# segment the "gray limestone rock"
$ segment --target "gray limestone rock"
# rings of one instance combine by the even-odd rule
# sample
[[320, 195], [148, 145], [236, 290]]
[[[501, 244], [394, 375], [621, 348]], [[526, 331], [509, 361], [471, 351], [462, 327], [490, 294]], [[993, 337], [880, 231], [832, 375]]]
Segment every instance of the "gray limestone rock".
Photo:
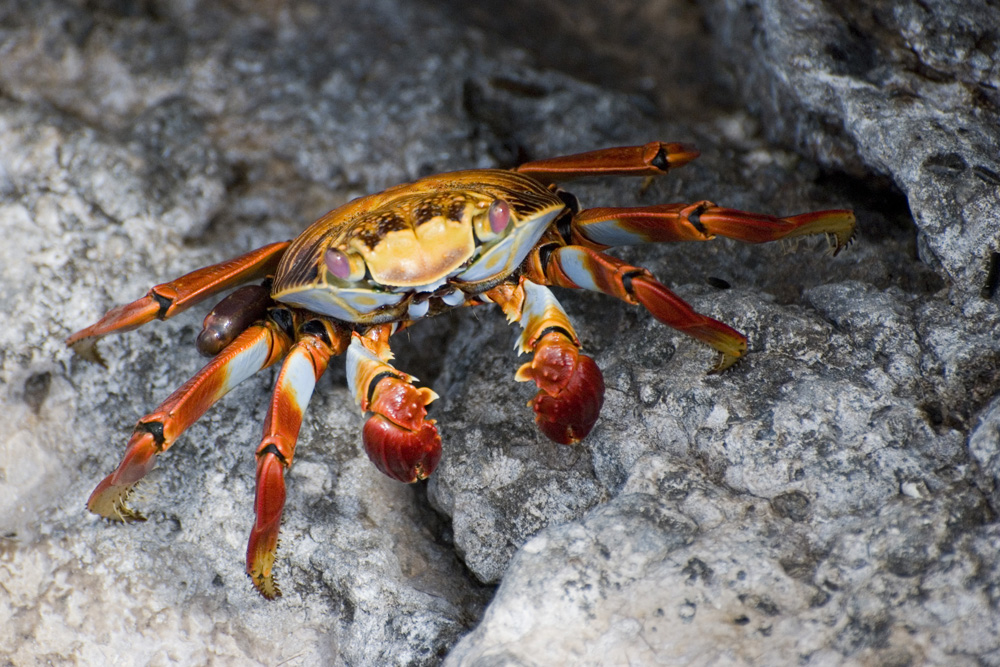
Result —
[[907, 196], [923, 261], [937, 265], [954, 289], [968, 296], [995, 290], [1000, 243], [996, 227], [1000, 212], [1000, 66], [996, 36], [1000, 30], [1000, 12], [994, 2], [911, 1], [875, 3], [827, 3], [816, 0], [710, 1], [702, 3], [733, 86], [740, 90], [750, 109], [762, 116], [768, 136], [793, 145], [823, 163], [861, 173], [876, 172], [889, 176]]
[[[0, 310], [0, 397], [9, 425], [0, 442], [0, 650], [10, 664], [545, 664], [991, 664], [1000, 662], [997, 399], [1000, 386], [1000, 310], [989, 271], [998, 250], [997, 12], [976, 3], [831, 4], [814, 2], [452, 2], [130, 3], [39, 0], [0, 8]], [[134, 500], [150, 520], [127, 527], [105, 524], [84, 511], [90, 489], [116, 464], [132, 426], [202, 364], [192, 344], [205, 309], [99, 342], [102, 366], [70, 353], [64, 337], [156, 283], [298, 232], [310, 220], [353, 197], [424, 175], [654, 139], [694, 141], [703, 158], [649, 186], [625, 179], [588, 179], [569, 187], [587, 205], [637, 205], [709, 199], [725, 206], [783, 214], [849, 206], [859, 213], [857, 242], [833, 259], [820, 243], [747, 246], [728, 241], [620, 249], [617, 256], [648, 268], [696, 308], [747, 333], [751, 354], [729, 372], [710, 376], [711, 352], [632, 307], [596, 294], [558, 292], [608, 385], [604, 410], [592, 434], [575, 448], [554, 444], [537, 432], [526, 404], [535, 391], [514, 381], [516, 331], [488, 307], [442, 316], [413, 327], [395, 344], [397, 363], [442, 394], [433, 406], [446, 454], [429, 484], [406, 487], [379, 475], [360, 450], [361, 423], [336, 362], [313, 396], [290, 474], [277, 572], [285, 597], [273, 604], [259, 598], [241, 572], [253, 505], [253, 457], [275, 372], [265, 371], [223, 399], [166, 454]]]

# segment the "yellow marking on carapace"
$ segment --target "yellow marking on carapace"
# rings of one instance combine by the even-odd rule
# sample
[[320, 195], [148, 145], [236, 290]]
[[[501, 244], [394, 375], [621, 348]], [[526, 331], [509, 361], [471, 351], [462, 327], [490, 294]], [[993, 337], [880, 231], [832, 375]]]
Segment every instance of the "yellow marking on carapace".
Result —
[[441, 217], [437, 217], [417, 227], [387, 232], [374, 249], [369, 249], [365, 243], [359, 242], [351, 244], [364, 258], [374, 280], [380, 284], [390, 286], [418, 286], [432, 283], [445, 277], [471, 258], [475, 250], [475, 244], [472, 225], [466, 220], [453, 220]]

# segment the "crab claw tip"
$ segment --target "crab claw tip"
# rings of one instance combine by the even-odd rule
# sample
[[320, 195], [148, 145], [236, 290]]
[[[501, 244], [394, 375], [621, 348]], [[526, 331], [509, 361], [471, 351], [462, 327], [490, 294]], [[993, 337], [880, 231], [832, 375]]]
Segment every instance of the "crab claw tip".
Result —
[[539, 390], [536, 396], [527, 404], [535, 410], [535, 421], [541, 431], [552, 440], [561, 444], [576, 444], [590, 432], [598, 419], [603, 402], [605, 386], [601, 372], [591, 357], [580, 353], [572, 341], [557, 333], [551, 333], [537, 344], [532, 361], [521, 366], [515, 376], [518, 381], [534, 381]]
[[392, 478], [405, 483], [411, 483], [425, 479], [431, 475], [439, 462], [442, 451], [441, 439], [432, 420], [423, 420], [417, 430], [410, 430], [394, 423], [381, 414], [373, 414], [363, 428], [363, 441], [365, 450], [371, 460], [380, 471]]

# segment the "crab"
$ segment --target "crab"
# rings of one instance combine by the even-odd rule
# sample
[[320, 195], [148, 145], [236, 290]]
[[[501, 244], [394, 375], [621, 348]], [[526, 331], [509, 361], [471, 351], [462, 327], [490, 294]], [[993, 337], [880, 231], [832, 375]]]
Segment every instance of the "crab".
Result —
[[604, 253], [608, 247], [652, 242], [707, 241], [718, 235], [753, 244], [821, 233], [829, 238], [835, 255], [851, 241], [856, 220], [851, 210], [827, 210], [782, 218], [719, 207], [708, 201], [627, 208], [585, 208], [555, 184], [573, 178], [610, 175], [659, 176], [696, 158], [699, 152], [688, 144], [654, 142], [528, 162], [513, 169], [477, 169], [433, 175], [349, 202], [318, 219], [294, 240], [274, 243], [152, 288], [143, 298], [111, 310], [94, 324], [69, 336], [66, 343], [86, 355], [99, 337], [172, 317], [215, 295], [249, 282], [223, 298], [206, 317], [196, 345], [211, 361], [136, 425], [118, 468], [101, 481], [87, 501], [90, 511], [122, 523], [145, 519], [126, 503], [133, 489], [184, 431], [239, 382], [282, 359], [256, 457], [255, 519], [249, 538], [245, 569], [259, 593], [270, 600], [280, 595], [273, 571], [285, 494], [285, 474], [291, 465], [305, 408], [332, 356], [345, 354], [349, 391], [367, 417], [362, 434], [364, 451], [379, 470], [400, 482], [414, 482], [431, 476], [442, 454], [441, 437], [426, 408], [438, 395], [391, 365], [390, 336], [422, 319], [456, 308], [492, 303], [523, 328], [516, 347], [533, 357], [514, 374], [517, 381], [533, 381], [539, 391], [529, 403], [540, 431], [556, 443], [576, 444], [593, 429], [603, 403], [604, 382], [595, 361], [580, 351], [581, 341], [549, 286], [594, 290], [645, 308], [655, 319], [716, 349], [715, 373], [729, 367], [747, 352], [747, 338], [730, 326], [697, 312], [645, 270]]

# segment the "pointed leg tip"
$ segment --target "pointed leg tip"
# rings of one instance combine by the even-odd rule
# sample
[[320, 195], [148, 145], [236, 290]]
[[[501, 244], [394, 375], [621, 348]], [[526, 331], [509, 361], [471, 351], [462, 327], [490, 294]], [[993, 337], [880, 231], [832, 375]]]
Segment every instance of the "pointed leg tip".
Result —
[[139, 512], [128, 507], [126, 503], [136, 485], [154, 467], [156, 455], [158, 451], [154, 438], [150, 433], [137, 429], [130, 440], [120, 464], [115, 471], [105, 477], [92, 492], [87, 504], [89, 510], [109, 519], [127, 523], [146, 520]]
[[273, 600], [282, 595], [272, 571], [276, 560], [277, 540], [277, 531], [259, 531], [255, 529], [251, 535], [247, 555], [246, 572], [258, 593], [266, 599]]
[[95, 489], [88, 500], [87, 505], [88, 510], [106, 519], [123, 523], [143, 522], [147, 519], [140, 512], [129, 507], [126, 503], [134, 488], [135, 484], [114, 484], [111, 480], [113, 476], [109, 474]]
[[79, 332], [66, 339], [66, 345], [71, 348], [74, 354], [87, 361], [95, 363], [106, 368], [108, 365], [97, 349], [96, 339], [88, 336], [78, 336]]
[[836, 256], [842, 251], [854, 243], [856, 235], [856, 230], [853, 228], [847, 231], [832, 234], [832, 238], [830, 240], [830, 245], [832, 248], [832, 255]]
[[668, 156], [668, 161], [671, 168], [680, 167], [692, 161], [700, 156], [700, 152], [693, 144], [685, 142], [675, 142], [667, 144]]
[[255, 527], [250, 536], [250, 542], [247, 548], [247, 574], [257, 591], [266, 601], [281, 597], [281, 591], [275, 578], [273, 570], [278, 550], [278, 533], [277, 526], [261, 530]]
[[745, 349], [738, 354], [733, 354], [722, 352], [720, 352], [716, 362], [708, 372], [709, 375], [717, 375], [722, 373], [733, 367], [737, 362], [744, 358], [745, 354]]
[[267, 600], [272, 601], [282, 596], [282, 593], [273, 575], [269, 574], [265, 574], [259, 571], [246, 572], [254, 587], [261, 596]]

